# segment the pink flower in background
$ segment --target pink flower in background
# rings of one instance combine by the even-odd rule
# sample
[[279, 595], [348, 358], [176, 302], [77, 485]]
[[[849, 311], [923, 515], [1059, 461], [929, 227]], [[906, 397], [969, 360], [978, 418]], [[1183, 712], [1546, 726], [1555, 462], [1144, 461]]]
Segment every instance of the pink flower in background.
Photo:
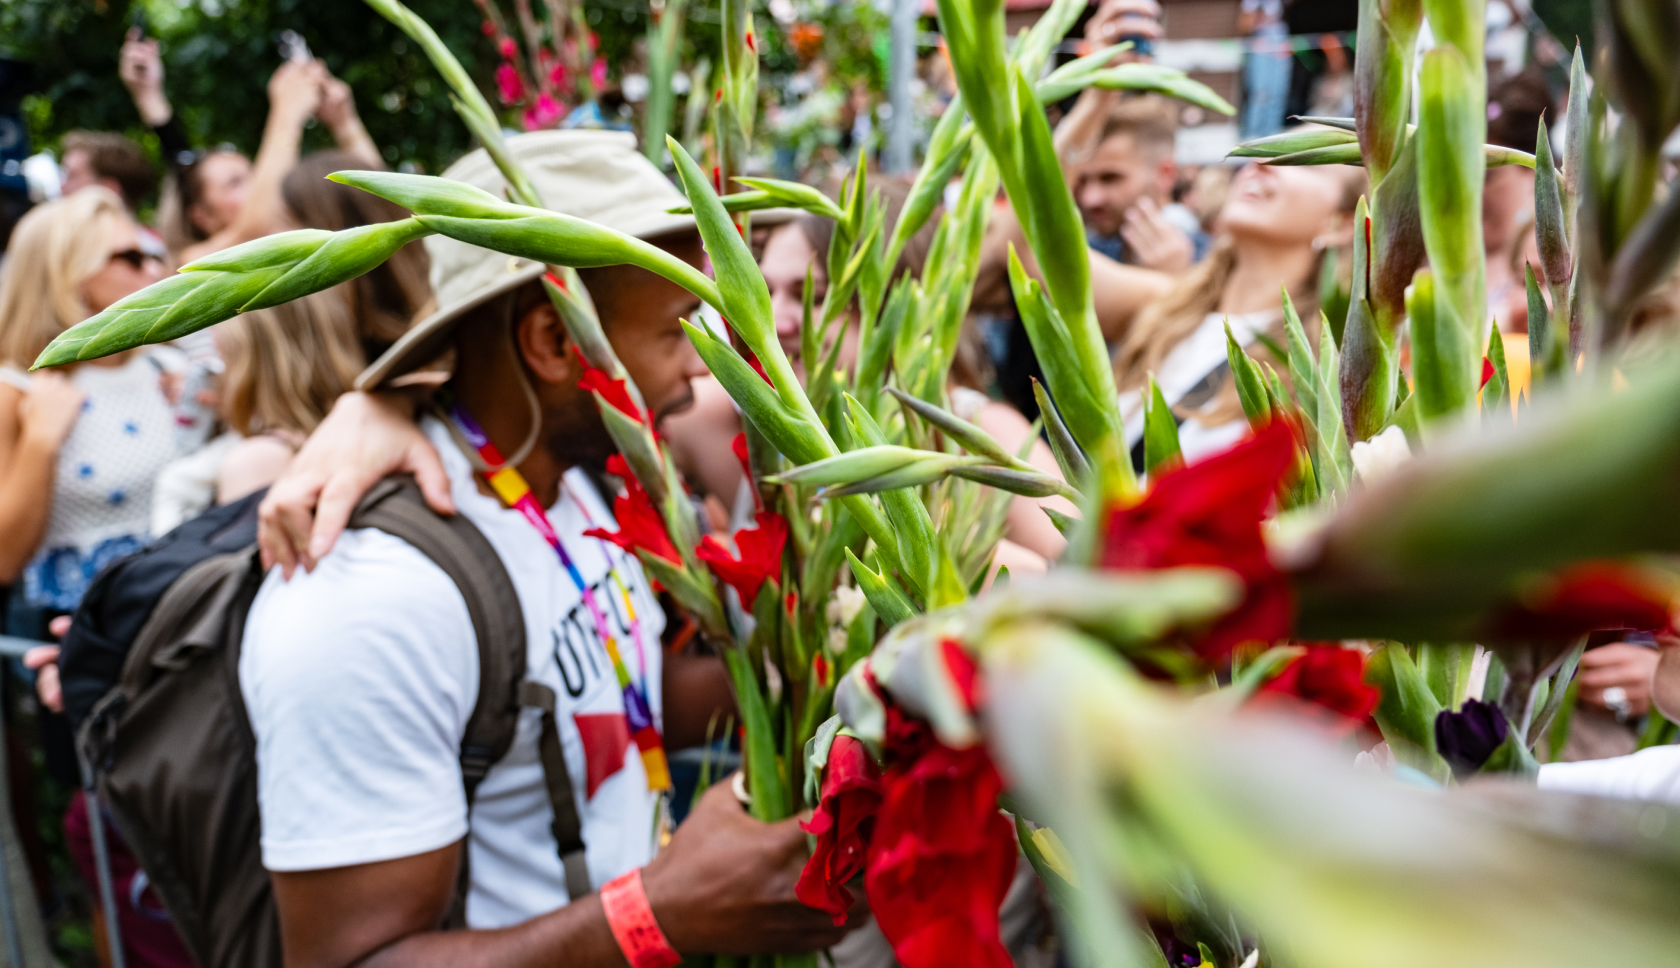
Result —
[[500, 55], [505, 59], [511, 60], [517, 53], [517, 48], [514, 41], [510, 38], [505, 37], [500, 40], [498, 47]]
[[526, 131], [554, 128], [565, 114], [564, 106], [545, 93], [539, 95], [531, 106], [526, 111], [523, 118], [523, 124]]
[[505, 61], [498, 66], [495, 77], [501, 99], [504, 104], [514, 104], [523, 100], [525, 96], [524, 86], [517, 69], [511, 62]]
[[494, 23], [487, 19], [482, 23], [481, 28], [482, 33], [486, 36], [494, 36], [496, 32], [496, 28]]
[[607, 64], [604, 59], [598, 58], [592, 64], [590, 72], [591, 84], [598, 91], [606, 86], [607, 80]]

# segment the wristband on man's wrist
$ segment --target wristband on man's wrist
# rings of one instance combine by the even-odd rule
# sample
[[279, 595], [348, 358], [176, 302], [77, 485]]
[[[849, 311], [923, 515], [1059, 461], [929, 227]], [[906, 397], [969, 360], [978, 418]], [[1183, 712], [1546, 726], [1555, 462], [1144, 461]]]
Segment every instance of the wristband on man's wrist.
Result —
[[606, 884], [600, 891], [601, 902], [610, 929], [631, 968], [673, 968], [684, 959], [670, 944], [654, 917], [642, 882], [641, 869], [636, 869]]

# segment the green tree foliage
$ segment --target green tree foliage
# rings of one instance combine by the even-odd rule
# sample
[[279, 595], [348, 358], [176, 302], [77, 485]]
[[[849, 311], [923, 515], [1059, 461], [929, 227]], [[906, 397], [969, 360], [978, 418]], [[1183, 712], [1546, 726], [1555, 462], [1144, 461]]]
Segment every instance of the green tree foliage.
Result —
[[[35, 144], [49, 146], [66, 131], [79, 128], [128, 132], [144, 141], [149, 137], [115, 71], [123, 37], [140, 11], [149, 32], [162, 40], [167, 92], [195, 145], [230, 143], [249, 153], [256, 150], [267, 113], [266, 79], [281, 62], [275, 39], [282, 30], [296, 30], [333, 72], [351, 85], [366, 127], [393, 167], [406, 162], [435, 173], [473, 145], [467, 132], [450, 107], [446, 93], [423, 54], [395, 28], [361, 3], [326, 0], [10, 0], [0, 5], [0, 51], [35, 64], [35, 92], [26, 105]], [[418, 0], [415, 5], [487, 90], [495, 55], [481, 33], [477, 8], [468, 0]], [[330, 136], [318, 125], [306, 133], [306, 149], [330, 146]]]

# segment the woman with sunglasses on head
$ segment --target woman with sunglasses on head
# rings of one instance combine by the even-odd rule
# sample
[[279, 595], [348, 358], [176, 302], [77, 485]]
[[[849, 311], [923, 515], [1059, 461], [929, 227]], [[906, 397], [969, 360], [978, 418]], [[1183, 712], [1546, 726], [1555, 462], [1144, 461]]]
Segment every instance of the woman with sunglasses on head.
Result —
[[0, 279], [0, 586], [21, 581], [25, 602], [50, 615], [73, 610], [94, 573], [107, 560], [138, 547], [146, 536], [153, 478], [164, 463], [176, 456], [174, 418], [156, 365], [138, 350], [82, 364], [29, 374], [28, 367], [57, 334], [166, 275], [162, 262], [141, 248], [139, 229], [115, 194], [96, 186], [34, 209], [18, 223]]

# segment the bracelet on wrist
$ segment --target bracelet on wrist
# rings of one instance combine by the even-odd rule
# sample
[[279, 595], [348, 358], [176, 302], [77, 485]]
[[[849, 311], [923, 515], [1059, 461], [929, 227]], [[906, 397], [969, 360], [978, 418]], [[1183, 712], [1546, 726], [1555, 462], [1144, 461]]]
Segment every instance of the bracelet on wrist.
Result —
[[684, 959], [670, 944], [654, 917], [643, 886], [641, 869], [636, 869], [610, 882], [599, 891], [608, 926], [631, 968], [673, 968]]

